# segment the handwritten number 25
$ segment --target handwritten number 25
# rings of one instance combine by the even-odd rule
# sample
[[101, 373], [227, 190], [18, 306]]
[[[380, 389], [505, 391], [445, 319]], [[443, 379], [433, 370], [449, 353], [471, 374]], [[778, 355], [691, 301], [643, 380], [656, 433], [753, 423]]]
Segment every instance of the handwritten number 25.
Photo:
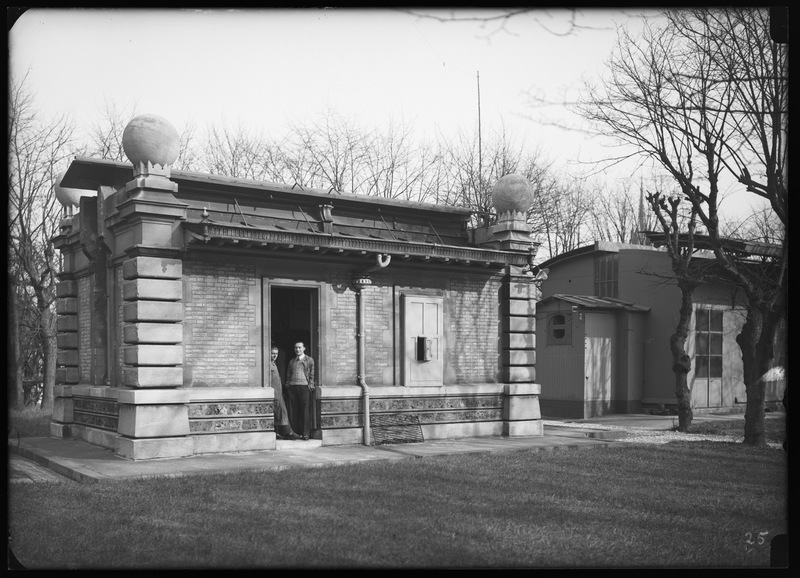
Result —
[[756, 536], [752, 532], [748, 532], [744, 535], [746, 535], [746, 543], [752, 545], [754, 544], [763, 545], [765, 541], [764, 536], [768, 534], [768, 532], [759, 532]]

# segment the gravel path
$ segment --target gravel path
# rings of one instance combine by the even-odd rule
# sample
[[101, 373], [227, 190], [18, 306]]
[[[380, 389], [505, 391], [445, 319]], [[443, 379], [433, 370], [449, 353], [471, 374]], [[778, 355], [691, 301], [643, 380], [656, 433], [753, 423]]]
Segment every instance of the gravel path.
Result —
[[[685, 433], [669, 430], [662, 430], [630, 426], [611, 425], [595, 423], [583, 423], [551, 421], [543, 420], [543, 425], [549, 428], [567, 427], [573, 429], [581, 429], [625, 432], [627, 436], [617, 439], [621, 442], [648, 444], [663, 444], [675, 441], [685, 441], [689, 442], [706, 441], [737, 443], [742, 441], [743, 436], [738, 437], [723, 435], [714, 435]], [[766, 445], [774, 449], [782, 449], [782, 444], [771, 442]]]

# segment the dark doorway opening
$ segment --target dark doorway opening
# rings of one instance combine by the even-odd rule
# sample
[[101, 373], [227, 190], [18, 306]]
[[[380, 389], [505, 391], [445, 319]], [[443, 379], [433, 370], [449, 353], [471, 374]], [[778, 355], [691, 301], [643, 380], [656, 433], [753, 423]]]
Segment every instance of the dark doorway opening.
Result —
[[[321, 366], [318, 331], [319, 293], [317, 288], [286, 286], [273, 286], [270, 290], [270, 326], [271, 340], [270, 347], [278, 346], [279, 354], [276, 362], [282, 383], [286, 383], [286, 372], [289, 360], [294, 357], [294, 344], [301, 340], [305, 346], [305, 354], [313, 358], [315, 362], [317, 386], [321, 385], [320, 372]], [[311, 437], [321, 439], [321, 432], [319, 428], [320, 402], [315, 390], [311, 399], [314, 417], [312, 423]]]
[[314, 288], [290, 287], [273, 287], [271, 289], [270, 310], [271, 342], [279, 348], [279, 355], [277, 363], [283, 381], [288, 362], [294, 355], [294, 344], [298, 341], [303, 341], [306, 349], [305, 353], [313, 358], [317, 364], [317, 371], [319, 371], [318, 339], [317, 334], [318, 290]]

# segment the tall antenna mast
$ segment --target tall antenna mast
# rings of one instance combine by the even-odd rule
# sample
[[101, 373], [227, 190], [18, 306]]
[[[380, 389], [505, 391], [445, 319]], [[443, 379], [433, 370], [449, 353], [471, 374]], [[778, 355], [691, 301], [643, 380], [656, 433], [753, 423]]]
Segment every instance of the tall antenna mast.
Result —
[[481, 117], [480, 94], [480, 82], [479, 71], [477, 71], [477, 94], [478, 116], [478, 141], [479, 169], [479, 173], [478, 177], [479, 181], [479, 187], [480, 189], [479, 194], [482, 194], [482, 154], [481, 131]]

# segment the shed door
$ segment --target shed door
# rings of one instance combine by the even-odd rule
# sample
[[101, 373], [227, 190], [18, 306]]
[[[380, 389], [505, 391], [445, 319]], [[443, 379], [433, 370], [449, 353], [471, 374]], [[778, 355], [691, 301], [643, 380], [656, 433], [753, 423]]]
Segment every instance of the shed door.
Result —
[[443, 382], [443, 301], [441, 297], [403, 295], [403, 349], [404, 385], [409, 386], [441, 386]]
[[607, 313], [587, 312], [585, 326], [585, 350], [584, 355], [585, 377], [585, 402], [591, 402], [592, 407], [591, 416], [605, 414], [611, 409], [612, 389], [615, 376], [615, 359], [614, 350], [615, 316]]
[[723, 350], [723, 311], [718, 309], [697, 309], [696, 314], [695, 337], [695, 370], [692, 388], [692, 402], [694, 408], [722, 407]]

